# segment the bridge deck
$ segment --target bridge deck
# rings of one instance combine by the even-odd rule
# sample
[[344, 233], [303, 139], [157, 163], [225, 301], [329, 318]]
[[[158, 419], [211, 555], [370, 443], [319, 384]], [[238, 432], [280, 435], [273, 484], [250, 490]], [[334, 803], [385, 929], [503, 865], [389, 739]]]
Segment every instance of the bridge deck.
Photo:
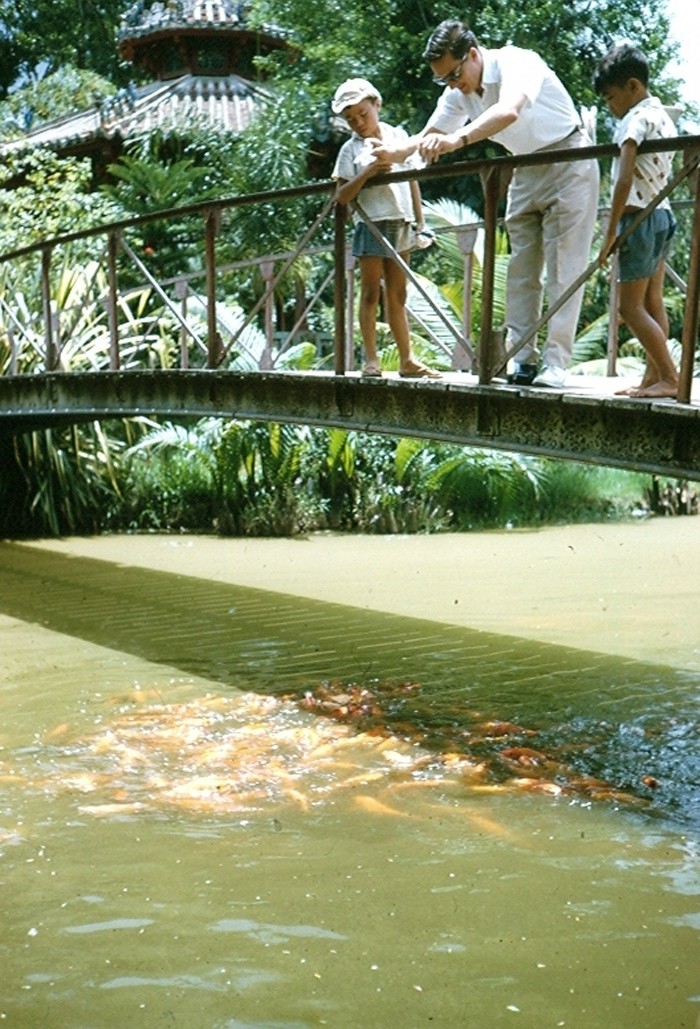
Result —
[[252, 372], [167, 370], [53, 374], [0, 377], [0, 433], [11, 434], [56, 425], [141, 415], [165, 417], [208, 416], [324, 425], [394, 435], [404, 435], [606, 465], [690, 479], [700, 479], [700, 397], [694, 396], [688, 405], [671, 400], [643, 400], [614, 395], [627, 380], [571, 375], [565, 391], [516, 387], [500, 384], [480, 385], [472, 375], [448, 372], [441, 380], [406, 380], [390, 373], [379, 379], [361, 379], [357, 372], [342, 376], [321, 372]]
[[[541, 394], [561, 395], [565, 394], [589, 398], [600, 401], [613, 399], [622, 400], [626, 398], [616, 396], [619, 390], [640, 384], [640, 372], [630, 375], [622, 372], [613, 377], [574, 372], [567, 374], [565, 390], [549, 390], [538, 387], [515, 387], [507, 385], [504, 379], [494, 379], [492, 386], [523, 394]], [[456, 385], [475, 387], [479, 385], [478, 377], [469, 373], [459, 372], [444, 372], [443, 381]], [[689, 407], [700, 407], [700, 380], [693, 380], [692, 386], [693, 390]], [[649, 398], [634, 398], [636, 404], [649, 404]], [[398, 379], [398, 373], [385, 373], [386, 377]], [[657, 402], [677, 404], [675, 400], [664, 400]]]

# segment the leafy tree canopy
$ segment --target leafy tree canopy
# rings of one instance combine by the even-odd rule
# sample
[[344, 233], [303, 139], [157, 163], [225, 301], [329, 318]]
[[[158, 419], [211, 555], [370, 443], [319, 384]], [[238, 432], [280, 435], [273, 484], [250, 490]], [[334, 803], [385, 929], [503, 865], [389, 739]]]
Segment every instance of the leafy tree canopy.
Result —
[[[613, 44], [627, 38], [638, 44], [649, 56], [655, 92], [666, 102], [677, 99], [676, 83], [663, 74], [676, 49], [668, 35], [667, 0], [541, 0], [536, 4], [513, 4], [512, 0], [486, 0], [461, 2], [420, 0], [326, 0], [321, 4], [310, 4], [305, 0], [252, 0], [247, 6], [251, 23], [284, 25], [298, 46], [298, 59], [290, 65], [284, 52], [260, 61], [274, 70], [283, 96], [289, 83], [304, 87], [321, 137], [328, 126], [328, 101], [339, 81], [356, 74], [372, 78], [384, 96], [386, 117], [416, 131], [430, 114], [437, 94], [422, 54], [428, 34], [443, 17], [467, 20], [484, 46], [499, 46], [507, 42], [536, 49], [560, 76], [578, 103], [595, 103], [591, 80], [597, 58]], [[117, 56], [116, 31], [126, 0], [0, 0], [0, 98], [18, 83], [60, 68], [81, 68], [108, 78], [116, 85], [122, 85], [136, 73]], [[59, 103], [52, 109], [64, 114], [66, 98], [54, 87]]]
[[[385, 96], [393, 118], [419, 126], [432, 108], [435, 93], [421, 55], [428, 35], [440, 20], [453, 17], [467, 20], [484, 46], [498, 46], [508, 42], [536, 49], [557, 71], [578, 102], [590, 103], [593, 99], [590, 82], [596, 59], [614, 43], [626, 38], [635, 41], [650, 57], [653, 79], [663, 99], [675, 99], [663, 90], [662, 75], [675, 49], [668, 37], [667, 0], [541, 0], [536, 4], [515, 4], [510, 0], [467, 0], [461, 3], [420, 0], [328, 0], [318, 5], [302, 0], [251, 0], [248, 6], [250, 21], [285, 26], [300, 47], [300, 56], [291, 74], [304, 79], [312, 98], [325, 99], [342, 78], [360, 73], [374, 79]], [[46, 66], [51, 72], [64, 64], [89, 69], [122, 86], [135, 71], [119, 59], [115, 33], [128, 0], [0, 0], [0, 97], [16, 83]]]
[[0, 97], [5, 96], [13, 85], [33, 75], [42, 67], [52, 71], [65, 64], [91, 70], [122, 85], [133, 73], [121, 63], [117, 53], [116, 34], [120, 15], [126, 6], [126, 0], [0, 0]]
[[4, 138], [20, 135], [38, 127], [41, 123], [82, 111], [89, 108], [103, 99], [114, 94], [114, 87], [110, 81], [89, 70], [74, 68], [68, 64], [47, 75], [41, 77], [33, 76], [21, 87], [15, 90], [4, 100], [0, 102], [0, 130]]
[[478, 3], [430, 2], [426, 0], [377, 0], [372, 4], [334, 0], [317, 6], [305, 0], [253, 0], [252, 9], [260, 22], [273, 20], [291, 30], [301, 49], [301, 57], [287, 74], [305, 79], [311, 94], [319, 103], [327, 102], [336, 86], [346, 77], [360, 75], [371, 78], [383, 94], [388, 119], [403, 123], [412, 130], [420, 129], [432, 110], [437, 94], [422, 54], [429, 33], [444, 18], [466, 20], [484, 46], [495, 47], [509, 43], [534, 49], [556, 70], [578, 104], [595, 103], [591, 81], [598, 58], [613, 45], [625, 39], [633, 41], [649, 55], [654, 90], [667, 102], [678, 97], [674, 82], [662, 76], [677, 47], [668, 38], [667, 0], [540, 0], [537, 4], [515, 4], [510, 0], [482, 0]]
[[[67, 233], [117, 219], [120, 212], [106, 196], [89, 191], [91, 169], [88, 161], [75, 158], [61, 159], [44, 148], [37, 148], [28, 154], [25, 152], [17, 158], [11, 157], [5, 160], [4, 174], [9, 178], [19, 169], [24, 177], [24, 185], [12, 190], [0, 189], [0, 253], [36, 242], [46, 237]], [[86, 244], [86, 253], [90, 252], [90, 245]]]

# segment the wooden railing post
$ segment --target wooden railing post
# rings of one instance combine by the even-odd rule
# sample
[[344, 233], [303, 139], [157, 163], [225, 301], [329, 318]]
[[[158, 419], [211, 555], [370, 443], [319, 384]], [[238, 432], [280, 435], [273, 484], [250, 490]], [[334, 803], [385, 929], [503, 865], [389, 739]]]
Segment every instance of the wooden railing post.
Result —
[[682, 347], [678, 395], [678, 400], [683, 403], [690, 403], [698, 329], [700, 296], [700, 167], [695, 172], [695, 198], [693, 214], [692, 239], [682, 335]]
[[[463, 257], [464, 264], [463, 281], [463, 314], [462, 325], [464, 338], [468, 343], [472, 344], [472, 299], [474, 251], [478, 230], [476, 226], [460, 226], [456, 232], [456, 240]], [[460, 345], [456, 344], [453, 353], [453, 368], [471, 372], [473, 363], [471, 355]]]
[[[606, 372], [609, 377], [614, 377], [617, 373], [617, 369], [619, 326], [619, 284], [618, 280], [619, 262], [618, 252], [614, 251], [610, 260], [607, 340], [606, 355], [607, 359]], [[600, 217], [601, 234], [604, 236], [608, 228], [611, 213], [608, 211]]]
[[345, 265], [345, 234], [346, 208], [342, 205], [336, 204], [334, 210], [334, 239], [335, 289], [334, 297], [335, 317], [334, 348], [334, 370], [336, 375], [344, 375], [346, 369], [345, 361], [346, 318], [345, 297], [346, 272]]
[[180, 317], [181, 321], [180, 334], [180, 365], [181, 369], [187, 369], [189, 365], [188, 343], [189, 335], [186, 328], [187, 320], [187, 302], [189, 291], [188, 283], [186, 279], [177, 279], [174, 289], [176, 297], [180, 300]]
[[274, 291], [272, 286], [274, 279], [275, 266], [273, 260], [264, 260], [260, 266], [263, 279], [265, 292], [264, 315], [265, 347], [260, 359], [260, 370], [270, 370], [273, 366], [274, 324]]
[[484, 179], [484, 221], [485, 225], [484, 256], [482, 275], [481, 321], [478, 361], [479, 383], [488, 385], [493, 375], [493, 308], [495, 281], [495, 267], [497, 220], [500, 191], [500, 169], [495, 165], [486, 171]]
[[352, 370], [354, 362], [354, 306], [356, 261], [350, 245], [346, 244], [345, 252], [346, 270], [346, 310], [345, 333], [345, 359], [344, 368]]
[[118, 322], [118, 295], [117, 260], [120, 236], [119, 231], [109, 232], [108, 239], [107, 257], [108, 265], [108, 319], [110, 343], [110, 369], [117, 370], [120, 366]]
[[12, 376], [18, 374], [18, 350], [14, 332], [13, 332], [12, 327], [8, 325], [7, 328], [8, 339], [10, 347], [10, 359], [9, 372]]
[[218, 367], [222, 347], [218, 332], [216, 306], [216, 258], [215, 245], [219, 226], [220, 214], [218, 208], [209, 208], [205, 215], [205, 259], [206, 281], [207, 317], [207, 367], [212, 370]]
[[46, 371], [54, 371], [58, 366], [58, 355], [55, 342], [53, 316], [51, 301], [50, 280], [50, 273], [52, 253], [51, 247], [43, 247], [41, 254], [41, 282], [46, 360]]
[[619, 283], [618, 279], [619, 269], [619, 257], [616, 251], [612, 256], [610, 263], [610, 293], [608, 309], [607, 360], [606, 372], [609, 377], [617, 376], [617, 362], [619, 346]]

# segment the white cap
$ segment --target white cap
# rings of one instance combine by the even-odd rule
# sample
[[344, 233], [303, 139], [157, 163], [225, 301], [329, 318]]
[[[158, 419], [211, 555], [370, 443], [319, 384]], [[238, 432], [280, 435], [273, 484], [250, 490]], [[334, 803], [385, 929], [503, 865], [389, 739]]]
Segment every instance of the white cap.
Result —
[[364, 99], [370, 98], [381, 101], [381, 94], [368, 80], [359, 78], [345, 80], [337, 89], [331, 103], [331, 107], [334, 114], [341, 114], [348, 107], [358, 103]]

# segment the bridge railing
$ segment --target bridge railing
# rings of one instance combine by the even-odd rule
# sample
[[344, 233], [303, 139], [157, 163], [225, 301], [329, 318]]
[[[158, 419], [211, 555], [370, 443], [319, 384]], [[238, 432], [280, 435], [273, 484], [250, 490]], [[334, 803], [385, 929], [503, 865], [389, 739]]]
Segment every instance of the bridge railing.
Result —
[[[235, 366], [250, 370], [270, 368], [291, 345], [314, 304], [332, 292], [334, 372], [341, 375], [352, 367], [352, 267], [348, 260], [346, 209], [334, 204], [334, 184], [328, 181], [178, 207], [58, 236], [0, 255], [0, 282], [12, 283], [12, 298], [0, 290], [0, 347], [6, 346], [5, 375], [35, 370], [39, 361], [47, 373], [71, 368], [71, 358], [94, 370], [161, 366], [218, 368]], [[377, 180], [433, 182], [467, 174], [480, 176], [484, 190], [484, 236], [480, 330], [476, 348], [480, 383], [489, 384], [509, 358], [541, 329], [556, 308], [551, 308], [518, 346], [504, 355], [494, 317], [496, 246], [499, 205], [507, 178], [516, 167], [574, 160], [607, 159], [618, 151], [610, 145], [538, 154], [467, 161], [394, 174]], [[693, 371], [700, 295], [700, 136], [681, 136], [661, 142], [641, 144], [640, 151], [679, 151], [683, 160], [667, 192], [690, 179], [690, 252], [683, 321], [679, 400], [689, 402]], [[258, 255], [235, 260], [236, 221], [246, 212], [257, 212], [258, 225], [286, 206], [303, 202], [303, 230], [293, 247], [282, 253], [266, 255], [263, 229]], [[152, 247], [135, 245], [133, 237], [147, 238], [150, 227], [166, 226], [173, 228], [193, 221], [200, 227], [193, 233], [198, 241], [180, 256], [187, 269], [171, 276], [155, 274], [149, 264]], [[276, 296], [283, 281], [302, 262], [313, 259], [323, 264], [314, 294], [296, 307], [293, 327], [274, 353]], [[88, 242], [97, 255], [78, 286], [67, 267], [57, 268], [57, 258], [75, 244]], [[251, 276], [260, 280], [260, 289], [245, 311], [231, 307], [230, 297], [252, 292]], [[595, 259], [557, 303], [564, 303], [598, 267]], [[33, 302], [26, 294], [36, 285], [40, 298], [40, 327], [32, 319]], [[97, 314], [92, 325], [81, 324], [88, 300]], [[461, 340], [470, 349], [467, 310]], [[172, 357], [172, 334], [179, 334], [179, 355]], [[82, 339], [85, 353], [76, 357], [76, 348]], [[19, 265], [22, 269], [21, 280], [10, 273]]]
[[[332, 234], [328, 217], [332, 204], [333, 184], [320, 183], [300, 187], [178, 207], [47, 239], [0, 256], [0, 349], [5, 342], [9, 355], [4, 371], [10, 375], [36, 369], [37, 360], [44, 371], [61, 371], [88, 365], [92, 370], [159, 366], [218, 368], [235, 352], [246, 370], [265, 366], [274, 334], [271, 330], [264, 339], [268, 354], [260, 353], [260, 334], [255, 323], [259, 310], [271, 327], [274, 295], [281, 278], [300, 256], [332, 255]], [[231, 246], [220, 244], [225, 218], [238, 211], [291, 203], [298, 198], [313, 198], [320, 193], [325, 203], [290, 253], [269, 254], [261, 244], [258, 255], [239, 261], [231, 260]], [[225, 279], [238, 274], [263, 280], [264, 291], [245, 316], [226, 301], [242, 287], [227, 290]], [[83, 262], [82, 276], [71, 268], [70, 249], [80, 246], [85, 254], [87, 243], [91, 260]], [[325, 224], [325, 241], [318, 247], [309, 246], [310, 238]], [[179, 356], [163, 343], [180, 333]], [[76, 354], [72, 337], [82, 332], [83, 355]], [[163, 268], [159, 248], [175, 250]], [[88, 307], [92, 314], [91, 326], [86, 326]], [[7, 271], [20, 267], [14, 279]], [[175, 264], [179, 271], [167, 274]]]

